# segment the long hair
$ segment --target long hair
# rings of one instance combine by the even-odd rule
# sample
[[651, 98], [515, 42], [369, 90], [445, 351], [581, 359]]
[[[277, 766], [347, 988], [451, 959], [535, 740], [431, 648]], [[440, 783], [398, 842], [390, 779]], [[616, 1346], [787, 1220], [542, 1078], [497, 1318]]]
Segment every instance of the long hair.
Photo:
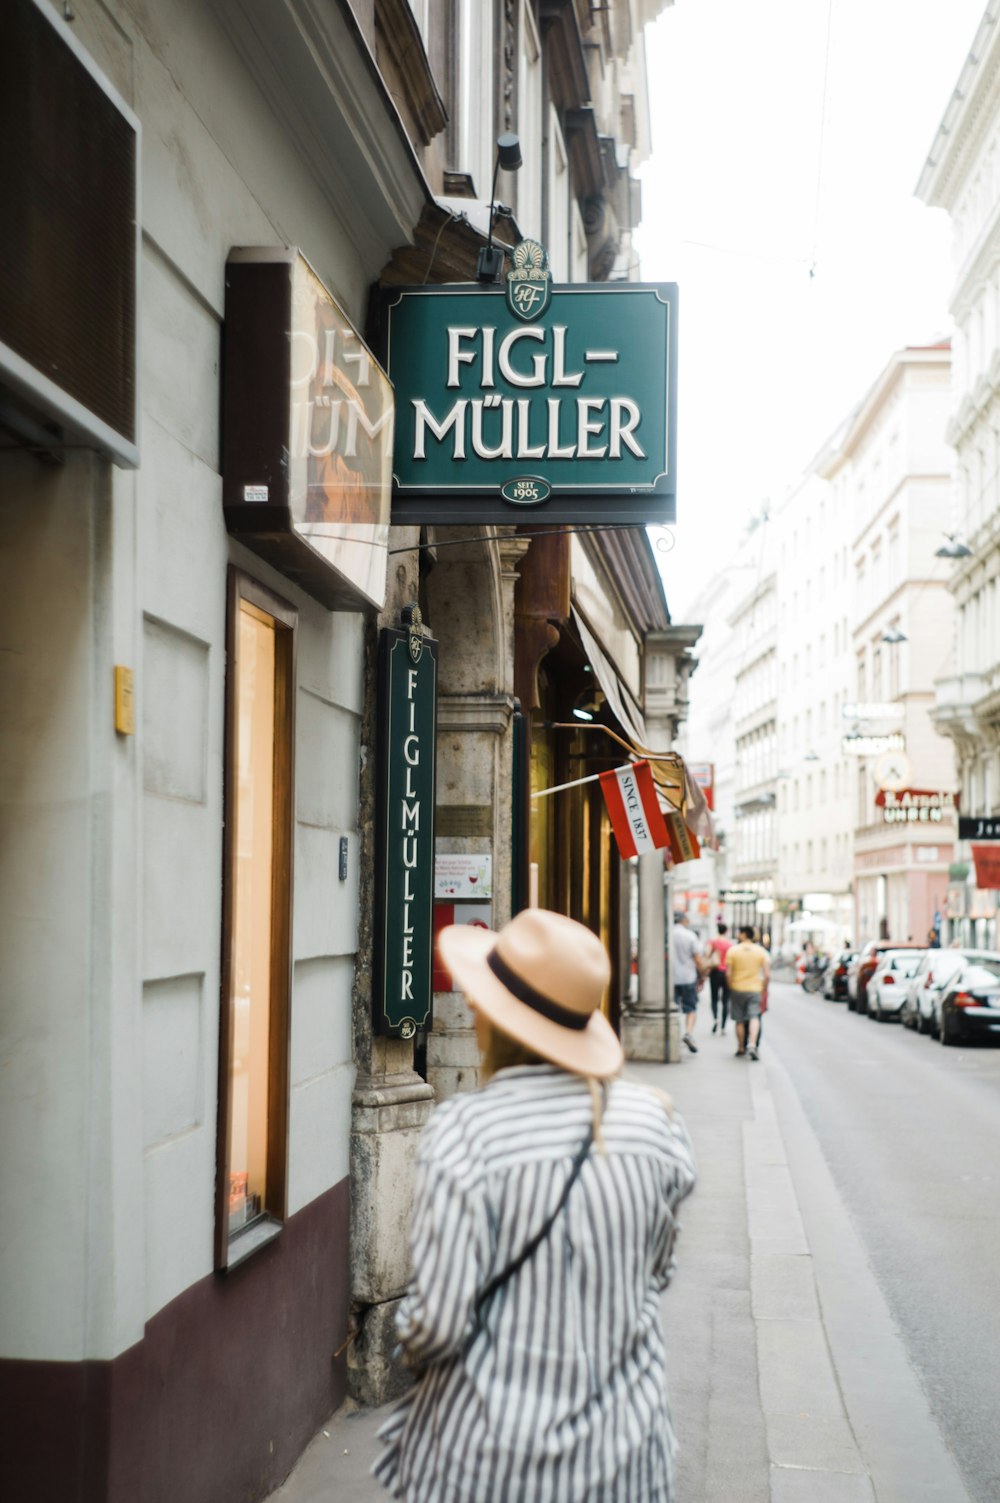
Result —
[[485, 1083], [500, 1070], [513, 1067], [548, 1063], [542, 1057], [530, 1050], [517, 1040], [499, 1030], [481, 1012], [477, 1017], [477, 1033], [481, 1042], [480, 1081]]
[[[500, 1070], [513, 1067], [551, 1063], [499, 1029], [481, 1013], [477, 1013], [477, 1029], [481, 1050], [480, 1081], [484, 1084]], [[593, 1137], [595, 1146], [600, 1153], [606, 1153], [602, 1132], [603, 1083], [590, 1076], [582, 1076], [588, 1086], [591, 1098], [593, 1115]]]

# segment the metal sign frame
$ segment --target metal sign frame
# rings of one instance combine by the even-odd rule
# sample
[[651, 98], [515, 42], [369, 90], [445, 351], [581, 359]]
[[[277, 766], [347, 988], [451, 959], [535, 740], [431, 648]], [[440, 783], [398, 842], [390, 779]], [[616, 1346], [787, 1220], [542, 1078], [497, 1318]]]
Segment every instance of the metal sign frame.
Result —
[[432, 1005], [436, 768], [437, 641], [423, 634], [415, 609], [413, 622], [401, 629], [385, 628], [380, 633], [378, 649], [375, 935], [373, 962], [373, 1025], [376, 1033], [410, 1039], [430, 1025]]

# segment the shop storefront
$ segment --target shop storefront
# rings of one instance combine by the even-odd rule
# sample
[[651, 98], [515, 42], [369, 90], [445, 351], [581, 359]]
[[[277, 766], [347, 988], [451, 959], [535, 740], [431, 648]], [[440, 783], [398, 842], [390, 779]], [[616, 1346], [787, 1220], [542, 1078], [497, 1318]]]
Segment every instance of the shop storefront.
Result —
[[956, 830], [956, 796], [948, 790], [901, 787], [880, 787], [874, 796], [873, 823], [855, 833], [855, 929], [860, 941], [869, 938], [922, 941], [931, 930], [940, 931], [954, 853]]
[[[35, 1503], [207, 1503], [266, 1495], [345, 1394], [380, 1402], [398, 1385], [393, 1319], [409, 1273], [406, 1232], [413, 1153], [434, 1099], [476, 1083], [477, 1054], [468, 1008], [432, 962], [433, 925], [449, 917], [499, 926], [534, 893], [591, 923], [617, 958], [609, 1009], [624, 1028], [631, 954], [641, 983], [628, 1004], [663, 1008], [663, 855], [623, 867], [593, 786], [530, 831], [531, 795], [563, 765], [590, 775], [614, 763], [613, 742], [548, 725], [572, 715], [562, 676], [603, 696], [592, 723], [668, 751], [685, 706], [691, 632], [671, 625], [641, 522], [673, 515], [676, 291], [635, 288], [590, 290], [552, 287], [534, 249], [520, 256], [520, 293], [476, 286], [477, 252], [520, 239], [512, 215], [488, 230], [472, 198], [435, 198], [424, 170], [450, 180], [430, 145], [448, 120], [411, 7], [377, 8], [243, 0], [83, 7], [69, 20], [44, 0], [14, 0], [23, 90], [3, 118], [51, 122], [62, 143], [37, 135], [32, 194], [8, 209], [45, 285], [0, 306], [0, 504], [9, 545], [0, 564], [8, 706], [0, 874], [5, 893], [2, 1154], [10, 1231], [0, 1252], [0, 1281], [24, 1295], [0, 1314], [0, 1397], [23, 1423], [0, 1463], [0, 1493]], [[374, 306], [405, 284], [422, 319], [443, 282], [468, 283], [435, 391], [392, 397]], [[599, 180], [562, 189], [582, 251], [569, 272], [586, 275], [590, 247], [576, 203], [629, 189], [628, 169], [589, 132], [568, 160]], [[390, 514], [392, 455], [402, 430], [415, 468]], [[448, 485], [462, 452], [504, 474]], [[603, 519], [640, 530], [571, 540], [565, 532]], [[569, 12], [555, 32], [554, 71], [565, 65]], [[498, 296], [506, 330], [490, 343]], [[427, 484], [428, 455], [447, 467]], [[528, 692], [541, 662], [543, 699]]]
[[[428, 194], [356, 33], [340, 7], [330, 7], [307, 58], [290, 15], [270, 8], [266, 34], [248, 34], [234, 8], [163, 4], [147, 27], [127, 5], [76, 10], [16, 0], [4, 20], [19, 90], [3, 106], [29, 144], [20, 199], [4, 205], [26, 271], [19, 298], [0, 292], [0, 486], [5, 744], [0, 881], [7, 896], [2, 952], [2, 1158], [8, 1232], [2, 1240], [0, 1339], [0, 1396], [12, 1424], [0, 1463], [0, 1492], [10, 1499], [211, 1503], [269, 1492], [346, 1391], [350, 1316], [351, 1125], [359, 915], [363, 908], [361, 788], [369, 621], [386, 599], [393, 396], [363, 337], [371, 275], [418, 220]], [[364, 190], [348, 202], [313, 168], [334, 161]], [[275, 65], [300, 84], [300, 99], [269, 108]], [[333, 91], [323, 56], [351, 74], [350, 100]], [[298, 131], [309, 113], [318, 164]]]

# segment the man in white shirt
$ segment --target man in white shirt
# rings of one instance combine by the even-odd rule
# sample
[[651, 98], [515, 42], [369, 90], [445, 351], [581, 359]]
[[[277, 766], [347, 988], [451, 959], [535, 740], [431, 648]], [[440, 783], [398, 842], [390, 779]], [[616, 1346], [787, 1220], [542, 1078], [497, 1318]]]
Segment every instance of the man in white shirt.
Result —
[[701, 979], [698, 958], [701, 948], [698, 938], [689, 927], [686, 913], [675, 913], [672, 935], [671, 948], [674, 999], [684, 1018], [683, 1041], [691, 1053], [699, 1052], [692, 1036], [694, 1030], [698, 1000], [698, 985]]

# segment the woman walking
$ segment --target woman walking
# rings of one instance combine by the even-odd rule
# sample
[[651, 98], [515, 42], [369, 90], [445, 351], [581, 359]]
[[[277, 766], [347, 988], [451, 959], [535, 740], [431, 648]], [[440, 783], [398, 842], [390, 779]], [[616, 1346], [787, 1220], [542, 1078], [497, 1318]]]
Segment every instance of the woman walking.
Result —
[[709, 941], [705, 949], [711, 961], [710, 982], [711, 989], [712, 1033], [719, 1032], [724, 1035], [729, 1011], [729, 990], [726, 967], [726, 958], [734, 943], [728, 938], [727, 924], [719, 922], [717, 926], [717, 935]]
[[412, 1241], [414, 1275], [397, 1321], [403, 1353], [417, 1380], [381, 1433], [387, 1447], [374, 1470], [393, 1496], [412, 1503], [663, 1503], [671, 1499], [674, 1442], [669, 1413], [659, 1299], [672, 1274], [677, 1206], [694, 1186], [695, 1172], [687, 1133], [664, 1096], [618, 1078], [622, 1048], [599, 1007], [610, 976], [607, 953], [591, 931], [560, 915], [529, 908], [497, 935], [465, 925], [448, 928], [439, 937], [441, 956], [474, 1010], [486, 1084], [479, 1091], [451, 1098], [436, 1109], [422, 1140], [416, 1181]]

